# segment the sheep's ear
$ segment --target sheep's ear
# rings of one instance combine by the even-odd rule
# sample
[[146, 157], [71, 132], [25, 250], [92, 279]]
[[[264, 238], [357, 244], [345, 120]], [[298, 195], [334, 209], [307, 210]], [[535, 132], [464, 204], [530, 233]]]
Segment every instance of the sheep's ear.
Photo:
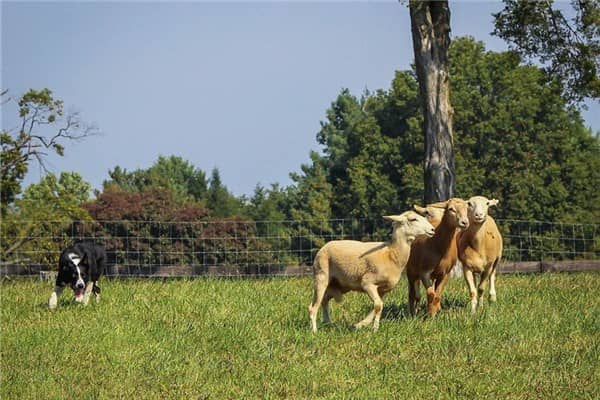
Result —
[[488, 201], [488, 206], [496, 206], [499, 202], [500, 201], [496, 199], [492, 199]]
[[424, 216], [429, 214], [427, 208], [419, 206], [420, 205], [414, 204], [413, 207], [414, 211], [423, 216]]
[[431, 207], [444, 209], [447, 207], [448, 201], [441, 201], [443, 202], [438, 202], [429, 204], [426, 206], [431, 206]]
[[402, 225], [406, 224], [407, 220], [406, 217], [405, 217], [401, 215], [384, 215], [383, 218], [389, 221], [392, 221], [393, 226], [396, 226], [396, 224], [401, 225]]
[[388, 216], [383, 216], [383, 218], [389, 221], [396, 222], [404, 222], [405, 220], [405, 218], [399, 215], [390, 215]]

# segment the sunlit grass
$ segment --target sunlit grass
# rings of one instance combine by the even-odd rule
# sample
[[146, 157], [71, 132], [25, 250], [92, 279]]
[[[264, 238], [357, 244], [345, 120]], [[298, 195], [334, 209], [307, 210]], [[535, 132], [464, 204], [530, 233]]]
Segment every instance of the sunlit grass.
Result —
[[407, 317], [405, 280], [384, 299], [384, 313], [379, 332], [353, 330], [353, 324], [366, 315], [372, 306], [365, 294], [348, 294], [342, 304], [333, 303], [333, 325], [321, 325], [317, 334], [310, 333], [307, 308], [312, 296], [310, 279], [236, 280], [174, 280], [170, 281], [102, 280], [102, 302], [85, 308], [72, 303], [65, 292], [55, 313], [45, 306], [53, 284], [34, 281], [1, 283], [0, 394], [1, 399], [116, 399], [120, 398], [157, 399], [327, 398], [331, 399], [396, 398], [498, 398], [507, 399], [600, 398], [600, 328], [599, 273], [500, 276], [498, 280], [498, 304], [485, 304], [474, 316], [469, 311], [466, 287], [461, 279], [449, 282], [441, 314], [433, 320]]

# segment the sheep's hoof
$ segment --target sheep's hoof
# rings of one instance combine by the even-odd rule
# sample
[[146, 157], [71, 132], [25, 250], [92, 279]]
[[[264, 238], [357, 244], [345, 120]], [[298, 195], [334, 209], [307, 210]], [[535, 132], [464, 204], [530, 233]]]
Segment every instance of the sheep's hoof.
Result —
[[437, 313], [439, 309], [438, 307], [432, 306], [430, 307], [428, 307], [428, 314], [430, 318], [434, 318]]
[[367, 322], [361, 321], [357, 323], [354, 326], [356, 330], [359, 330], [366, 326], [369, 323]]

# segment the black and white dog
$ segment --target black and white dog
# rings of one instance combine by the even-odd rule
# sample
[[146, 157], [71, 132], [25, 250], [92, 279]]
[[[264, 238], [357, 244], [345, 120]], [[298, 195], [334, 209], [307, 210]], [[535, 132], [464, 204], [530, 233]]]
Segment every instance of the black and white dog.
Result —
[[70, 285], [74, 292], [75, 301], [82, 304], [87, 305], [91, 293], [93, 292], [98, 303], [100, 296], [100, 289], [98, 285], [98, 281], [105, 268], [106, 260], [106, 252], [104, 246], [88, 242], [77, 242], [62, 251], [59, 260], [59, 269], [54, 290], [51, 295], [48, 303], [50, 309], [56, 309], [58, 302], [58, 298], [62, 293], [66, 286]]

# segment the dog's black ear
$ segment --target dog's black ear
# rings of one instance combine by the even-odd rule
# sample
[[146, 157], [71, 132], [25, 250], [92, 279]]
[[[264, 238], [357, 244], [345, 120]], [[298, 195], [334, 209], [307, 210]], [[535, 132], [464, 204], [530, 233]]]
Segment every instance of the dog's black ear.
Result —
[[82, 248], [81, 251], [81, 258], [79, 264], [80, 267], [88, 268], [88, 269], [92, 267], [92, 264], [95, 259], [92, 254], [88, 248]]
[[60, 255], [59, 262], [59, 272], [62, 271], [68, 271], [71, 265], [71, 263], [70, 261], [64, 253]]
[[84, 254], [81, 262], [83, 264], [85, 260], [85, 265], [87, 265], [89, 269], [88, 270], [90, 274], [95, 274], [96, 268], [97, 270], [96, 263], [96, 258], [93, 252], [93, 249], [88, 248], [90, 247], [85, 247], [83, 252]]

